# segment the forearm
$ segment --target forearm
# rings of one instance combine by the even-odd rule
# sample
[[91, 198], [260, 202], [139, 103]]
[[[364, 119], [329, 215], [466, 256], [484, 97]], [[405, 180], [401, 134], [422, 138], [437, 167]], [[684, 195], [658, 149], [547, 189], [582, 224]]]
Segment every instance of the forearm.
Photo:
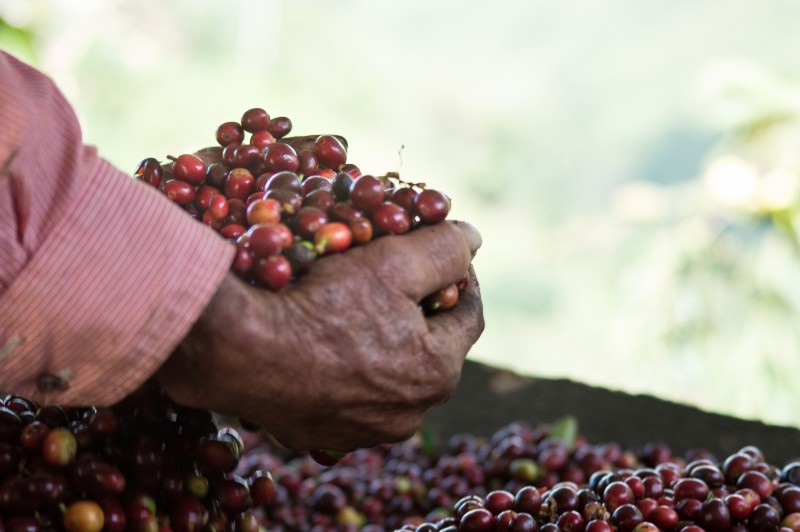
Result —
[[0, 388], [42, 401], [78, 404], [104, 404], [116, 401], [135, 388], [161, 365], [203, 310], [227, 271], [234, 251], [230, 245], [193, 220], [155, 190], [137, 182], [96, 156], [94, 149], [83, 145], [77, 120], [62, 96], [46, 77], [0, 53], [0, 191]]

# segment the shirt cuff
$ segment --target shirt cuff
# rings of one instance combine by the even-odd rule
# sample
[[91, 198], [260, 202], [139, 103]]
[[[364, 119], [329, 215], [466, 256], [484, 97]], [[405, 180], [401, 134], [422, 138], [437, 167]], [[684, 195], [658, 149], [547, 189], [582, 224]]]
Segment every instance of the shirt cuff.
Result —
[[40, 402], [76, 405], [108, 405], [128, 395], [158, 369], [190, 329], [208, 303], [230, 267], [236, 248], [202, 224], [198, 223], [152, 187], [125, 175], [107, 162], [85, 154], [90, 175], [76, 201], [54, 224], [47, 238], [0, 298], [0, 388]]

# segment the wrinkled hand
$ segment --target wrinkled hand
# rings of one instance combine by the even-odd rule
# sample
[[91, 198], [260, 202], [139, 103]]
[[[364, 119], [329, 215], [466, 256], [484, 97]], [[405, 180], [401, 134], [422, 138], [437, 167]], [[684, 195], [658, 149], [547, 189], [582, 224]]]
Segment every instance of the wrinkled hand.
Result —
[[[252, 420], [283, 444], [294, 448], [344, 450], [407, 439], [419, 426], [425, 411], [449, 398], [458, 383], [464, 358], [484, 328], [480, 292], [470, 261], [480, 244], [480, 236], [469, 223], [447, 222], [399, 236], [388, 236], [315, 262], [311, 270], [294, 285], [278, 293], [251, 287], [229, 273], [196, 325], [156, 376], [169, 395], [178, 402]], [[462, 278], [468, 270], [470, 280], [455, 308], [427, 318], [417, 305], [423, 297]]]

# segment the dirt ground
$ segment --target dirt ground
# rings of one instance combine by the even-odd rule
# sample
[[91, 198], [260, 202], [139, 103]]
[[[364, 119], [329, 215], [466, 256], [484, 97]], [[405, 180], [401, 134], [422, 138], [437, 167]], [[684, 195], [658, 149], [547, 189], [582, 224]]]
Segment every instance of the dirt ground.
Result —
[[525, 420], [533, 424], [550, 423], [569, 414], [578, 420], [578, 429], [591, 443], [616, 442], [626, 447], [636, 447], [652, 441], [666, 442], [677, 454], [693, 448], [705, 448], [722, 459], [746, 445], [756, 445], [763, 451], [769, 463], [781, 466], [794, 459], [800, 459], [800, 429], [774, 426], [709, 413], [690, 407], [661, 400], [648, 396], [624, 394], [565, 380], [523, 378], [511, 373], [468, 361], [465, 366], [459, 389], [448, 402], [430, 412], [426, 419], [426, 428], [432, 432], [440, 443], [454, 433], [467, 432], [486, 436], [512, 421]]

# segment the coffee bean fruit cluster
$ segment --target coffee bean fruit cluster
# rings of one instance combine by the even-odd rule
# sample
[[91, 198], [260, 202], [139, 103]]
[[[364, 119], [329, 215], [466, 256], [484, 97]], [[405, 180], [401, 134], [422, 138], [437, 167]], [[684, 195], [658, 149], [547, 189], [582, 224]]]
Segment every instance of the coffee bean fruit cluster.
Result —
[[[157, 188], [191, 215], [237, 245], [237, 253], [231, 269], [247, 282], [278, 292], [308, 271], [317, 258], [367, 244], [377, 237], [403, 234], [422, 226], [441, 223], [449, 214], [451, 202], [448, 196], [423, 184], [405, 182], [395, 173], [378, 176], [363, 174], [358, 166], [347, 160], [347, 144], [344, 138], [335, 135], [287, 136], [292, 128], [291, 120], [285, 117], [272, 117], [262, 108], [247, 110], [238, 122], [225, 122], [217, 128], [215, 137], [220, 146], [168, 158], [172, 161], [165, 164], [154, 158], [143, 159], [135, 173], [135, 177]], [[457, 282], [430, 295], [420, 303], [428, 313], [452, 308], [458, 302], [459, 286]]]

